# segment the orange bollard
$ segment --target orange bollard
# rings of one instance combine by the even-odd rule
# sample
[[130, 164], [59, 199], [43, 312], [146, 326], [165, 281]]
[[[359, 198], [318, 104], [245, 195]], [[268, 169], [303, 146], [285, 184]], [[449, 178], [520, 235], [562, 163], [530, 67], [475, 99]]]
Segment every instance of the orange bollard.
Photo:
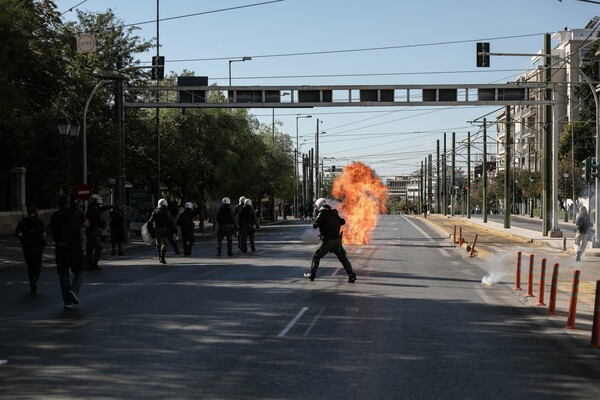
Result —
[[456, 225], [454, 225], [453, 240], [453, 244], [456, 244], [457, 243], [456, 238]]
[[548, 312], [551, 316], [556, 314], [556, 302], [557, 290], [559, 270], [559, 263], [555, 263], [554, 265], [552, 279], [551, 283], [550, 296]]
[[577, 303], [578, 291], [580, 276], [580, 270], [575, 270], [574, 272], [569, 308], [568, 318], [566, 328], [569, 329], [576, 329], [575, 324]]
[[522, 290], [520, 286], [521, 278], [521, 261], [522, 253], [520, 250], [517, 254], [517, 262], [515, 280], [515, 286], [512, 290]]
[[533, 292], [533, 280], [534, 258], [534, 254], [531, 254], [530, 257], [528, 275], [527, 292], [524, 297], [534, 297]]
[[546, 257], [541, 260], [541, 268], [539, 284], [538, 295], [538, 301], [537, 306], [543, 306], [547, 305], [544, 303], [545, 283], [546, 261]]
[[596, 283], [595, 304], [594, 311], [592, 332], [591, 343], [592, 347], [600, 348], [600, 280], [597, 280]]
[[478, 235], [476, 234], [474, 238], [473, 243], [472, 242], [470, 253], [469, 255], [472, 259], [474, 256], [476, 243], [477, 241]]

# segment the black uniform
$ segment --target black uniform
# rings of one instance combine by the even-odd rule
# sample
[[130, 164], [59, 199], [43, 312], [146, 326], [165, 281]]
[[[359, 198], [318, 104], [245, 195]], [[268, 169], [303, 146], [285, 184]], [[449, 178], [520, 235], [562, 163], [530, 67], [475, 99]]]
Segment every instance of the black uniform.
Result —
[[254, 252], [256, 251], [254, 238], [256, 219], [256, 215], [252, 206], [248, 204], [243, 206], [239, 214], [240, 240], [242, 253], [247, 253], [247, 241], [250, 240], [251, 251]]
[[36, 293], [37, 289], [37, 282], [39, 278], [41, 270], [43, 249], [46, 245], [44, 224], [38, 216], [31, 214], [21, 220], [16, 228], [15, 235], [21, 243], [27, 267], [31, 293]]
[[[55, 245], [55, 253], [57, 269], [59, 276], [61, 287], [62, 295], [66, 308], [78, 303], [77, 295], [82, 282], [84, 266], [84, 259], [81, 238], [81, 227], [85, 225], [86, 220], [82, 212], [76, 209], [72, 209], [63, 205], [63, 207], [52, 214], [51, 221], [51, 229]], [[71, 282], [71, 272], [74, 276]]]
[[111, 212], [109, 218], [109, 222], [111, 238], [112, 252], [111, 254], [113, 257], [116, 253], [116, 249], [118, 249], [118, 256], [124, 255], [122, 248], [122, 244], [125, 240], [126, 236], [126, 220], [125, 215], [122, 209], [115, 207]]
[[101, 216], [104, 211], [111, 209], [111, 205], [104, 206], [94, 203], [89, 206], [85, 216], [88, 220], [90, 224], [86, 231], [86, 238], [87, 266], [86, 270], [94, 270], [101, 271], [102, 269], [98, 265], [103, 248], [101, 238]]
[[222, 204], [218, 211], [216, 219], [218, 224], [217, 241], [217, 255], [220, 256], [221, 254], [222, 242], [225, 237], [227, 238], [227, 242], [228, 256], [233, 256], [232, 248], [233, 244], [233, 234], [238, 230], [237, 222], [235, 218], [234, 211], [229, 204]]
[[180, 215], [177, 220], [177, 225], [181, 227], [181, 233], [183, 245], [183, 252], [185, 256], [190, 256], [192, 247], [195, 241], [194, 236], [194, 229], [195, 225], [194, 220], [194, 215], [192, 209], [186, 208]]
[[341, 226], [345, 224], [345, 220], [339, 216], [338, 211], [332, 208], [328, 205], [321, 207], [313, 226], [314, 229], [319, 228], [320, 234], [320, 242], [313, 255], [310, 272], [303, 274], [312, 281], [315, 279], [317, 271], [319, 267], [320, 259], [330, 252], [335, 254], [343, 266], [348, 275], [350, 284], [356, 280], [356, 276], [348, 259], [342, 244], [342, 239], [340, 233]]
[[158, 259], [162, 264], [166, 264], [165, 258], [168, 240], [168, 236], [177, 231], [177, 228], [173, 219], [172, 215], [169, 211], [166, 206], [157, 208], [154, 210], [149, 219], [147, 225], [155, 238], [158, 254]]

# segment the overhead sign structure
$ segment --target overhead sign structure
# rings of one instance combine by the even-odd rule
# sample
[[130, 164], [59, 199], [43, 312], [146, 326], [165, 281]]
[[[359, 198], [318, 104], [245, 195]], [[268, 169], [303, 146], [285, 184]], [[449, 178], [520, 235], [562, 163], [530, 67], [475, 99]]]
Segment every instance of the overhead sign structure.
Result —
[[[169, 102], [126, 102], [124, 107], [133, 108], [296, 108], [366, 106], [393, 106], [397, 107], [418, 106], [499, 106], [518, 105], [525, 106], [553, 104], [553, 100], [545, 100], [539, 93], [547, 88], [546, 84], [534, 83], [510, 83], [506, 84], [449, 84], [427, 85], [363, 85], [295, 86], [183, 86], [146, 86], [142, 87], [128, 86], [126, 91], [140, 93], [146, 92], [148, 96], [138, 96], [138, 98], [157, 98], [153, 93], [160, 91], [168, 93], [163, 98], [180, 100]], [[217, 94], [227, 93], [228, 102], [218, 102], [220, 96], [210, 96], [211, 91]], [[199, 92], [202, 96], [189, 96]]]

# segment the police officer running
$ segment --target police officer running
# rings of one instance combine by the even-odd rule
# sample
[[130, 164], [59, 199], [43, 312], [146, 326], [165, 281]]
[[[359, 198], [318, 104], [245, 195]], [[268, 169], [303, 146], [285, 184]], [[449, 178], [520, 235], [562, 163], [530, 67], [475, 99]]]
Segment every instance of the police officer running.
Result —
[[177, 225], [181, 227], [181, 233], [183, 245], [183, 252], [184, 256], [190, 256], [191, 254], [192, 247], [195, 241], [194, 236], [194, 229], [195, 225], [194, 223], [193, 204], [190, 202], [186, 202], [184, 206], [184, 210], [177, 219]]
[[233, 256], [232, 246], [233, 248], [233, 235], [238, 229], [237, 222], [234, 213], [234, 211], [231, 207], [231, 200], [227, 197], [223, 197], [220, 208], [219, 208], [216, 219], [218, 224], [217, 239], [217, 256], [221, 256], [222, 242], [225, 237], [227, 238], [227, 242], [228, 256]]
[[103, 248], [101, 239], [102, 217], [103, 212], [112, 208], [110, 205], [104, 206], [101, 197], [97, 194], [93, 194], [90, 199], [90, 203], [87, 212], [85, 216], [89, 222], [89, 226], [86, 231], [86, 240], [87, 266], [86, 270], [91, 271], [102, 271], [102, 268], [98, 266], [98, 264]]
[[177, 232], [177, 228], [171, 214], [168, 209], [168, 203], [166, 199], [163, 198], [158, 201], [157, 208], [152, 212], [147, 225], [150, 231], [156, 239], [156, 243], [158, 255], [158, 259], [161, 264], [166, 264], [165, 258], [168, 240], [167, 235], [173, 235], [173, 232]]
[[313, 225], [314, 229], [319, 228], [320, 234], [320, 242], [315, 251], [313, 257], [310, 272], [304, 273], [304, 277], [308, 278], [313, 282], [319, 267], [320, 259], [330, 252], [335, 254], [343, 266], [348, 275], [348, 282], [353, 284], [356, 280], [356, 275], [353, 271], [352, 266], [343, 247], [340, 231], [341, 226], [345, 224], [345, 220], [339, 216], [338, 211], [331, 207], [324, 198], [319, 198], [315, 203], [318, 213]]
[[239, 216], [240, 238], [241, 245], [241, 249], [243, 253], [247, 253], [247, 242], [249, 239], [250, 243], [251, 251], [256, 252], [254, 237], [256, 221], [256, 215], [252, 206], [252, 201], [249, 199], [245, 199], [245, 205], [241, 209]]

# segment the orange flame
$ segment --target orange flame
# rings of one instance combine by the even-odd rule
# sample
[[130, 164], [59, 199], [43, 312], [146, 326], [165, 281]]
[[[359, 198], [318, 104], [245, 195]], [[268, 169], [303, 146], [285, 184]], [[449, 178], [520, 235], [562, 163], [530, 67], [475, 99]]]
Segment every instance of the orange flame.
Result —
[[332, 194], [342, 201], [340, 210], [347, 222], [342, 228], [344, 244], [364, 245], [370, 242], [371, 234], [377, 223], [378, 213], [386, 211], [386, 202], [387, 188], [370, 168], [363, 163], [355, 162], [345, 167], [340, 175], [334, 180]]

